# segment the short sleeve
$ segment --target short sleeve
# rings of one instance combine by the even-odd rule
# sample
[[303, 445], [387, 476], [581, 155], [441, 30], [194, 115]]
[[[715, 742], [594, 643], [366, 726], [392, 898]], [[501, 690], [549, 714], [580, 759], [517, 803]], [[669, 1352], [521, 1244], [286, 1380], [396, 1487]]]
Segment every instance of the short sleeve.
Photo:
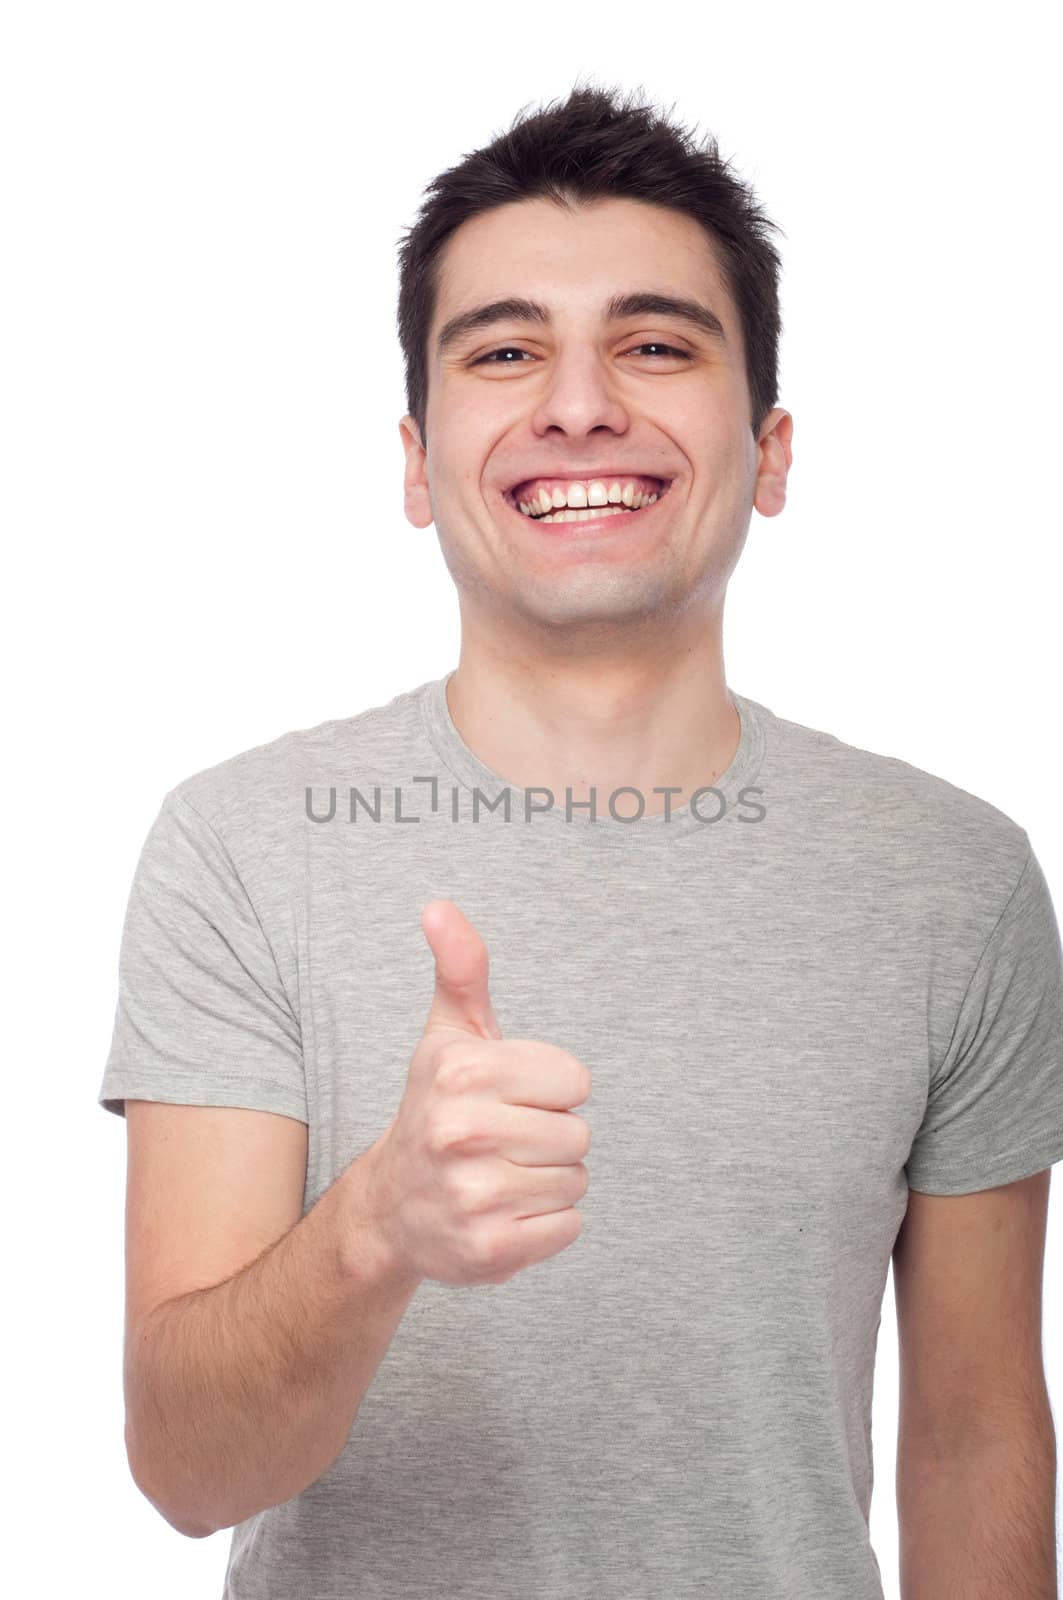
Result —
[[195, 1105], [262, 1109], [308, 1121], [300, 1029], [269, 941], [228, 848], [209, 822], [175, 791], [169, 791], [146, 837], [133, 879], [122, 932], [116, 1008], [111, 1046], [97, 1100], [106, 1110], [125, 1116], [125, 1097]]
[[927, 1106], [905, 1168], [909, 1187], [930, 1194], [957, 1195], [1001, 1185], [1036, 1173], [1063, 1159], [1063, 966], [1059, 928], [1044, 874], [1031, 848], [1018, 880], [991, 933], [969, 981], [944, 1058], [932, 1072]]

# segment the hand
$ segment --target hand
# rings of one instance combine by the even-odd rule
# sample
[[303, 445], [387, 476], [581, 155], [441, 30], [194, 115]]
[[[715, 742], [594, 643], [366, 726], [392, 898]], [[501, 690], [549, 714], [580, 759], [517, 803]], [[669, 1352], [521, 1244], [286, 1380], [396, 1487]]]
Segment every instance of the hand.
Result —
[[559, 1253], [578, 1238], [583, 1221], [574, 1204], [587, 1192], [589, 1175], [583, 1161], [590, 1148], [590, 1128], [571, 1108], [584, 1104], [592, 1091], [589, 1068], [562, 1047], [535, 1040], [503, 1039], [488, 993], [488, 953], [482, 937], [453, 901], [437, 898], [424, 907], [420, 923], [435, 960], [435, 990], [425, 1029], [412, 1057], [400, 1108], [373, 1148], [372, 1212], [395, 1259], [412, 1274], [457, 1286], [506, 1282], [522, 1269]]

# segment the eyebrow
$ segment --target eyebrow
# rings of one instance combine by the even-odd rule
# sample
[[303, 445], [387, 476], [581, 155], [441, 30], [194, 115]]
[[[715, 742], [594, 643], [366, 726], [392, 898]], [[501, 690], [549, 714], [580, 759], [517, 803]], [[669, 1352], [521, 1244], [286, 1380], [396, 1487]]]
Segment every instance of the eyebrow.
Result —
[[[614, 295], [607, 303], [604, 314], [607, 321], [616, 321], [644, 315], [673, 317], [688, 323], [725, 345], [727, 341], [721, 320], [709, 307], [694, 299], [650, 291]], [[519, 297], [507, 297], [456, 314], [445, 323], [438, 336], [437, 351], [439, 355], [469, 334], [503, 321], [550, 325], [550, 311], [539, 302]]]

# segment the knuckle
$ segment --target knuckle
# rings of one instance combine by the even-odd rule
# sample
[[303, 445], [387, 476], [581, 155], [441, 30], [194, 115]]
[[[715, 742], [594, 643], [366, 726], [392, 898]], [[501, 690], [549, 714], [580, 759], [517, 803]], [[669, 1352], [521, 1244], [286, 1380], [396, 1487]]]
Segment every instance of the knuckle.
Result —
[[505, 1252], [503, 1239], [496, 1228], [482, 1228], [473, 1235], [472, 1242], [473, 1267], [482, 1274], [490, 1275], [506, 1270]]
[[487, 1277], [503, 1268], [497, 1231], [488, 1227], [476, 1227], [468, 1230], [463, 1241], [463, 1251], [466, 1270], [477, 1277]]
[[463, 1174], [457, 1189], [457, 1206], [465, 1217], [474, 1217], [491, 1209], [497, 1200], [493, 1185], [486, 1174], [470, 1171]]
[[437, 1157], [444, 1157], [459, 1146], [464, 1136], [463, 1130], [458, 1128], [453, 1117], [437, 1116], [430, 1120], [427, 1131], [426, 1140], [430, 1152]]
[[[452, 1111], [448, 1114], [438, 1115], [433, 1119], [429, 1143], [433, 1153], [438, 1156], [472, 1156], [487, 1153], [494, 1147], [494, 1137], [489, 1126], [484, 1123], [481, 1111], [478, 1120], [471, 1120], [468, 1114], [456, 1115]], [[462, 1184], [469, 1180], [463, 1177]]]
[[438, 1087], [449, 1093], [460, 1093], [478, 1084], [483, 1070], [472, 1057], [467, 1044], [457, 1041], [448, 1041], [439, 1048], [435, 1062], [435, 1081]]

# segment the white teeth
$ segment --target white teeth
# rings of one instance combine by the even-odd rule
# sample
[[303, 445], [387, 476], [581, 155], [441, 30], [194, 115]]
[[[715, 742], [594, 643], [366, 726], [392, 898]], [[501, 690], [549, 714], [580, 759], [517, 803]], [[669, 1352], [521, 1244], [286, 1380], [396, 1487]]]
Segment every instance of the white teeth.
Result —
[[582, 522], [607, 516], [618, 517], [627, 514], [621, 506], [606, 506], [601, 508], [567, 509], [547, 515], [539, 520], [545, 523]]
[[[626, 512], [621, 505], [608, 504], [600, 508], [592, 507], [586, 509], [572, 508], [548, 514], [536, 519], [545, 523], [584, 521], [590, 520], [596, 517], [626, 515]], [[657, 494], [647, 497], [638, 496], [638, 504], [630, 508], [636, 510], [653, 503], [659, 498]]]
[[573, 482], [566, 487], [558, 486], [551, 493], [540, 485], [531, 500], [518, 502], [520, 512], [538, 520], [549, 520], [552, 512], [614, 505], [636, 510], [654, 502], [659, 497], [656, 493], [648, 496], [631, 481], [624, 483], [614, 481], [608, 485], [602, 480], [591, 480], [587, 483]]

